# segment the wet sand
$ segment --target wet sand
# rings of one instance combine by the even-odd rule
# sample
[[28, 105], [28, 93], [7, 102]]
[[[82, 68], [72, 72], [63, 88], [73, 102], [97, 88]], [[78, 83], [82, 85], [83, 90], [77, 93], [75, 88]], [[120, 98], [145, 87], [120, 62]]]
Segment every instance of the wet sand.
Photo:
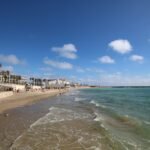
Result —
[[[49, 94], [41, 96], [42, 95], [37, 95], [36, 100], [33, 99], [33, 95], [32, 93], [30, 97], [29, 95], [28, 100], [22, 99], [21, 98], [22, 103], [17, 103], [18, 99], [16, 101], [15, 96], [11, 98], [11, 99], [9, 103], [12, 106], [8, 108], [12, 108], [13, 105], [15, 109], [11, 109], [1, 112], [5, 109], [1, 109], [0, 120], [0, 150], [9, 150], [15, 139], [28, 129], [32, 123], [33, 123], [38, 119], [44, 115], [48, 112], [49, 107], [51, 107], [51, 103], [57, 98], [54, 96], [58, 94], [58, 92], [55, 93], [55, 95], [53, 91], [53, 94], [51, 94], [51, 98]], [[20, 98], [23, 97], [24, 94], [19, 94]], [[8, 103], [9, 102], [5, 102], [7, 106]], [[29, 101], [29, 96], [30, 98], [30, 100]], [[4, 105], [3, 103], [0, 104]], [[24, 97], [27, 98], [27, 96]], [[14, 103], [14, 105], [11, 104]], [[1, 106], [0, 106], [1, 108], [3, 107]], [[42, 97], [42, 101], [41, 99]]]
[[28, 92], [16, 93], [12, 96], [10, 96], [6, 98], [1, 98], [0, 101], [0, 113], [1, 113], [7, 110], [22, 106], [33, 103], [33, 102], [43, 99], [58, 95], [58, 94], [66, 92], [68, 90], [62, 90], [54, 89], [56, 90], [40, 91]]

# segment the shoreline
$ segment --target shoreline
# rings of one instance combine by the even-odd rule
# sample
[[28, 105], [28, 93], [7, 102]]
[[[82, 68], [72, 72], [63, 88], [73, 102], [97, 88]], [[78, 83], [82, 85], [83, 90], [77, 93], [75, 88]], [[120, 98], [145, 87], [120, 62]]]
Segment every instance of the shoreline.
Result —
[[[12, 145], [17, 138], [30, 128], [31, 123], [32, 124], [47, 113], [49, 112], [49, 109], [54, 102], [62, 96], [64, 92], [65, 93], [69, 90], [61, 90], [61, 94], [59, 94], [60, 90], [50, 90], [52, 91], [39, 92], [41, 91], [22, 93], [17, 93], [13, 96], [6, 99], [0, 102], [0, 134], [0, 150], [9, 150]], [[9, 104], [11, 106], [6, 108], [5, 109], [5, 110], [1, 108], [1, 105], [5, 106]], [[17, 101], [21, 98], [22, 98], [21, 103]]]
[[[103, 105], [96, 106], [96, 104], [91, 104], [89, 101], [93, 99], [91, 94], [87, 95], [89, 91], [78, 92], [78, 90], [74, 89], [68, 93], [58, 96], [51, 97], [44, 100], [36, 101], [30, 105], [24, 105], [23, 107], [19, 107], [11, 109], [0, 115], [0, 142], [0, 149], [4, 150], [13, 149], [11, 150], [27, 149], [31, 147], [31, 149], [47, 149], [49, 146], [54, 147], [58, 144], [61, 147], [66, 150], [75, 149], [73, 148], [84, 149], [80, 143], [81, 142], [88, 148], [93, 148], [93, 145], [95, 148], [108, 149], [114, 149], [119, 150], [123, 148], [122, 143], [130, 149], [130, 147], [134, 149], [142, 146], [143, 149], [149, 147], [149, 143], [141, 140], [142, 139], [148, 140], [142, 133], [148, 130], [143, 130], [143, 127], [148, 126], [148, 125], [141, 126], [138, 121], [133, 120], [126, 118], [125, 113], [121, 115], [114, 113], [116, 112], [107, 111], [108, 108], [104, 111]], [[106, 95], [106, 98], [111, 96], [102, 91], [100, 94], [97, 90], [99, 96], [95, 101]], [[127, 137], [132, 140], [137, 147], [133, 147], [134, 145], [129, 145], [128, 142], [123, 140]], [[75, 102], [76, 98], [81, 98], [81, 102]], [[135, 127], [139, 130], [137, 136], [137, 131], [133, 130]], [[131, 101], [134, 96], [131, 90]], [[112, 141], [113, 136], [111, 135], [116, 135], [116, 138]], [[87, 102], [82, 100], [82, 98], [87, 99]], [[119, 131], [120, 135], [115, 131]], [[123, 139], [121, 142], [119, 137]], [[127, 95], [129, 94], [127, 89]], [[146, 137], [149, 135], [146, 133]], [[141, 99], [140, 96], [139, 94], [139, 99]], [[140, 145], [140, 141], [142, 145]]]
[[66, 92], [70, 90], [68, 89], [60, 89], [62, 90], [56, 89], [52, 89], [54, 90], [40, 91], [36, 91], [32, 92], [30, 91], [26, 92], [16, 93], [11, 96], [6, 97], [4, 98], [0, 98], [0, 112], [1, 114], [11, 109], [15, 109], [15, 108], [28, 105], [38, 101], [46, 99], [51, 97], [56, 96], [60, 94], [61, 96], [61, 94]]
[[[59, 90], [51, 90], [43, 92], [39, 91], [33, 92], [29, 92], [15, 93], [14, 96], [8, 97], [2, 100], [0, 100], [0, 123], [1, 121], [0, 128], [0, 149], [7, 150], [12, 146], [17, 138], [29, 129], [32, 124], [40, 118], [42, 117], [49, 112], [49, 108], [56, 105], [61, 105], [60, 103], [63, 101], [62, 98], [65, 93], [73, 90], [84, 89], [86, 88], [75, 88], [71, 89], [61, 90], [61, 95]], [[19, 101], [21, 98], [21, 102]], [[10, 104], [9, 105], [9, 106], [6, 105]], [[5, 108], [2, 107], [5, 106]]]

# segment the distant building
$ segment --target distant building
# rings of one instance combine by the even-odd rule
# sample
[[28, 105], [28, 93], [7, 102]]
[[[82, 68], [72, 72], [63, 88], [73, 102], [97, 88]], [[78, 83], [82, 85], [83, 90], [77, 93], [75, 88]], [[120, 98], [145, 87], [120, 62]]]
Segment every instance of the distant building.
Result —
[[8, 71], [0, 71], [0, 82], [6, 83], [9, 82], [10, 74], [10, 72]]
[[70, 82], [65, 80], [66, 79], [47, 79], [49, 80], [44, 79], [43, 82], [43, 86], [44, 84], [45, 88], [50, 89], [54, 89], [63, 88], [70, 87]]
[[25, 84], [25, 80], [19, 75], [13, 75], [9, 72], [11, 71], [0, 71], [0, 82], [3, 83], [8, 83], [21, 84]]
[[[64, 79], [44, 79], [32, 77], [30, 78], [26, 78], [20, 75], [11, 74], [11, 72], [9, 71], [2, 70], [2, 66], [0, 63], [0, 82], [1, 84], [2, 82], [1, 87], [2, 85], [6, 87], [6, 86], [10, 86], [11, 85], [6, 85], [8, 84], [12, 84], [11, 87], [16, 86], [14, 85], [18, 84], [18, 86], [23, 85], [24, 85], [24, 86], [26, 90], [33, 89], [54, 89], [69, 88], [70, 86], [70, 82]], [[7, 84], [5, 84], [6, 82]]]
[[37, 78], [32, 77], [31, 79], [30, 77], [30, 84], [33, 86], [42, 86], [43, 81], [41, 80], [43, 79]]

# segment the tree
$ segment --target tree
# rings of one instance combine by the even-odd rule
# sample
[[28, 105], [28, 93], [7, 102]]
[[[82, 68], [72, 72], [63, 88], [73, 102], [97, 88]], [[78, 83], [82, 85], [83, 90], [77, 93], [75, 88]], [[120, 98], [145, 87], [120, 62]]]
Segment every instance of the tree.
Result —
[[8, 75], [4, 74], [4, 83], [8, 82], [7, 81], [7, 76]]

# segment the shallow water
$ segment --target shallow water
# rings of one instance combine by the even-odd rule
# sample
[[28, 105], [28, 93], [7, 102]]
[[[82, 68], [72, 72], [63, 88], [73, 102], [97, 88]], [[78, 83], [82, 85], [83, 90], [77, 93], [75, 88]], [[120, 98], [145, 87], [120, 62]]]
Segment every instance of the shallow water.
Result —
[[48, 113], [42, 117], [38, 119], [22, 134], [14, 141], [10, 149], [13, 150], [42, 150], [40, 149], [49, 150], [114, 150], [150, 150], [150, 93], [150, 89], [146, 88], [141, 88], [136, 89], [132, 88], [122, 89], [112, 89], [89, 89], [72, 91], [60, 97], [56, 97], [56, 100], [52, 102]]

